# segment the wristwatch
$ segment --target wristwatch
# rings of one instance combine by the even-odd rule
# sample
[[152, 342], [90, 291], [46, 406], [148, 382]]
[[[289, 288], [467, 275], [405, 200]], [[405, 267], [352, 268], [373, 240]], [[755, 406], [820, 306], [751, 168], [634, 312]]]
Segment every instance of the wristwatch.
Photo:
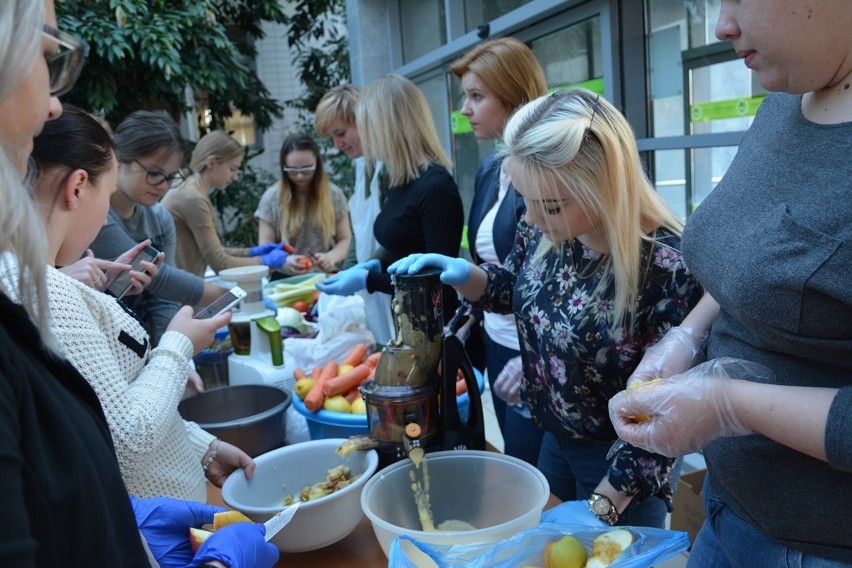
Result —
[[607, 496], [597, 493], [592, 493], [588, 500], [589, 507], [592, 513], [610, 525], [614, 525], [618, 521], [619, 515], [616, 508], [612, 502]]

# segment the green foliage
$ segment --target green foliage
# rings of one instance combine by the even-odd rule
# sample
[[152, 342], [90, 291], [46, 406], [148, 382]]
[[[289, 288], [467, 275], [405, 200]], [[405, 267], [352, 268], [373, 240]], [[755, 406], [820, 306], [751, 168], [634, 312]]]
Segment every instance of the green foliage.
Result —
[[257, 243], [258, 226], [254, 214], [263, 192], [277, 180], [272, 175], [264, 171], [258, 171], [251, 167], [250, 161], [259, 151], [248, 151], [241, 166], [239, 179], [228, 186], [226, 190], [220, 190], [213, 193], [210, 198], [217, 216], [220, 239], [225, 246], [236, 247], [243, 247], [252, 246]]
[[220, 127], [234, 108], [247, 115], [253, 115], [258, 128], [268, 128], [282, 113], [282, 107], [274, 100], [249, 64], [255, 54], [252, 40], [263, 37], [260, 22], [264, 20], [283, 22], [286, 16], [276, 0], [66, 0], [55, 3], [60, 28], [86, 40], [91, 46], [89, 58], [77, 86], [63, 99], [85, 109], [102, 112], [110, 123], [116, 124], [131, 112], [140, 109], [166, 109], [176, 116], [187, 109], [186, 87], [207, 94], [214, 127]]

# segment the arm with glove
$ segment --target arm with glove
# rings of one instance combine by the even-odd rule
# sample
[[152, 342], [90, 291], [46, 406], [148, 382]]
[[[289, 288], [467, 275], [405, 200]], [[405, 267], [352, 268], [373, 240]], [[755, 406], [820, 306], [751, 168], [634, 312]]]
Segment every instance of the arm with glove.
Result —
[[440, 279], [443, 283], [453, 287], [471, 302], [478, 301], [485, 291], [487, 284], [487, 275], [482, 269], [462, 258], [455, 258], [435, 253], [421, 253], [410, 255], [390, 265], [387, 271], [392, 274], [416, 274], [426, 268], [437, 268], [441, 269]]

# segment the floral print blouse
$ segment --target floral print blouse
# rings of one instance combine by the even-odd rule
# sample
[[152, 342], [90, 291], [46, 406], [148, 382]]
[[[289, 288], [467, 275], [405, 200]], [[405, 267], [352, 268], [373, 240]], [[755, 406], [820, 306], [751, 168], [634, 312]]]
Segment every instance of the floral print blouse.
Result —
[[[475, 307], [498, 313], [514, 313], [517, 322], [524, 370], [523, 388], [533, 421], [541, 428], [562, 439], [572, 438], [614, 441], [617, 437], [608, 415], [608, 399], [625, 388], [627, 379], [640, 361], [645, 349], [659, 340], [671, 327], [679, 324], [701, 297], [702, 291], [686, 267], [681, 254], [679, 237], [664, 229], [656, 231], [653, 242], [644, 242], [642, 266], [646, 267], [634, 322], [612, 330], [614, 285], [606, 269], [608, 259], [577, 241], [555, 246], [543, 256], [535, 255], [544, 235], [539, 230], [520, 221], [514, 247], [503, 268], [489, 264], [480, 265], [488, 275], [487, 289]], [[656, 493], [670, 505], [671, 491], [667, 481], [675, 460], [624, 445], [610, 466], [608, 477], [611, 484], [622, 493], [642, 497]]]

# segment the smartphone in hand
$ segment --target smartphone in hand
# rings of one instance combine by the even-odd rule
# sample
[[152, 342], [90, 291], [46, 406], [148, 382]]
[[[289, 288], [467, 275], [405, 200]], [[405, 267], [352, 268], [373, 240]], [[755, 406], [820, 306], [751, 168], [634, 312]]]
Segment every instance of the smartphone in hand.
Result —
[[238, 304], [247, 294], [246, 292], [239, 287], [234, 287], [207, 306], [195, 313], [192, 319], [208, 319], [217, 316]]
[[[108, 288], [108, 291], [117, 298], [121, 299], [130, 289], [132, 285], [131, 280], [130, 271], [123, 271], [116, 278]], [[141, 261], [154, 262], [161, 252], [150, 246], [148, 246], [138, 253], [131, 263], [131, 271], [145, 272], [141, 265]]]

